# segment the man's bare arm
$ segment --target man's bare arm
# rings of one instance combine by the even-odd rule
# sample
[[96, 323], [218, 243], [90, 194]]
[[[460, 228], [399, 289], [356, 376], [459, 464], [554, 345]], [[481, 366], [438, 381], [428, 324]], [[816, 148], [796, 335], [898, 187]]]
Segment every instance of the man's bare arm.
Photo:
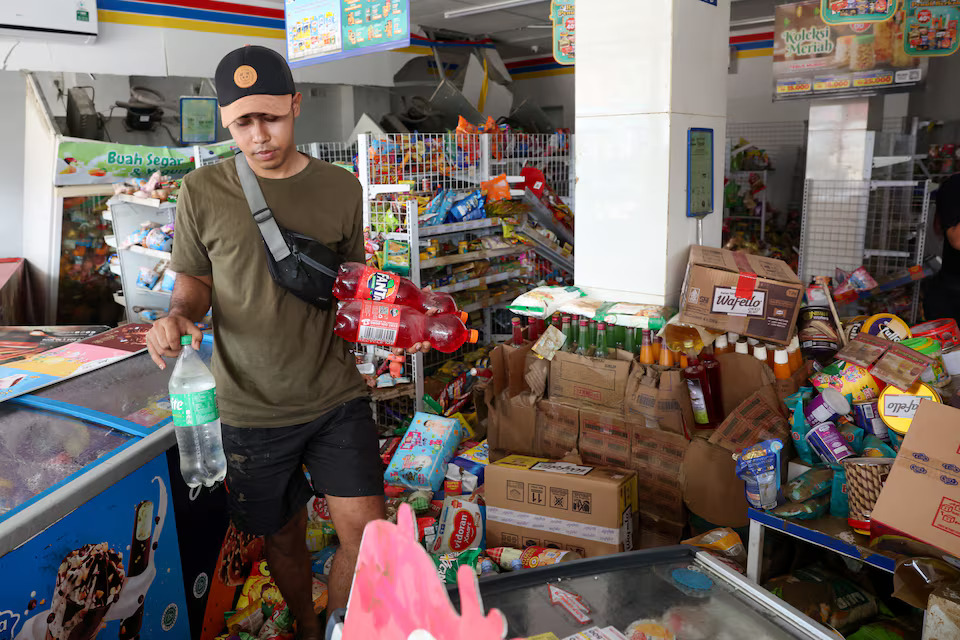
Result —
[[180, 340], [182, 335], [190, 335], [193, 339], [193, 345], [196, 349], [202, 339], [202, 332], [194, 325], [204, 317], [211, 304], [212, 276], [193, 276], [178, 274], [176, 279], [168, 316], [157, 321], [146, 337], [148, 349], [152, 359], [162, 369], [166, 368], [162, 357], [177, 357], [181, 350]]
[[960, 250], [960, 223], [947, 229], [945, 235], [946, 240], [955, 250]]

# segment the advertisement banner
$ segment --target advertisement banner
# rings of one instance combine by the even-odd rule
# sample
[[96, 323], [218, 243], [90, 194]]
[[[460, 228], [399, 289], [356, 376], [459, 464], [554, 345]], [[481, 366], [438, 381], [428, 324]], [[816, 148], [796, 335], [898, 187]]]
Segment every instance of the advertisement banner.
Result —
[[0, 585], [0, 640], [76, 640], [97, 638], [143, 639], [190, 638], [178, 541], [178, 535], [170, 493], [170, 479], [165, 455], [160, 455], [16, 549], [0, 558], [0, 574], [10, 577]]
[[[159, 171], [177, 180], [195, 168], [195, 147], [153, 147], [121, 144], [102, 141], [71, 138], [62, 138], [58, 145], [55, 186], [98, 184], [111, 184], [131, 179], [147, 179], [154, 171]], [[232, 141], [200, 147], [202, 154], [209, 157], [225, 157], [234, 153]]]
[[379, 51], [385, 51], [410, 46], [410, 0], [291, 0], [285, 0], [285, 15], [287, 50], [287, 58], [292, 68]]
[[856, 23], [867, 23], [884, 22], [892, 18], [897, 10], [898, 0], [822, 0], [821, 14], [825, 23], [833, 25]]
[[553, 56], [557, 63], [564, 65], [575, 65], [575, 5], [574, 0], [552, 0], [551, 11], [551, 18], [553, 25]]
[[904, 48], [905, 12], [900, 10], [887, 22], [831, 25], [825, 23], [821, 17], [821, 0], [810, 0], [776, 6], [776, 18], [773, 61], [774, 99], [808, 98], [824, 95], [855, 95], [888, 90], [905, 91], [917, 86], [926, 79], [926, 66], [922, 59], [907, 55]]
[[944, 56], [954, 54], [960, 47], [960, 39], [958, 39], [958, 22], [960, 22], [960, 0], [905, 0], [906, 14], [906, 30], [905, 45], [907, 54], [915, 56]]

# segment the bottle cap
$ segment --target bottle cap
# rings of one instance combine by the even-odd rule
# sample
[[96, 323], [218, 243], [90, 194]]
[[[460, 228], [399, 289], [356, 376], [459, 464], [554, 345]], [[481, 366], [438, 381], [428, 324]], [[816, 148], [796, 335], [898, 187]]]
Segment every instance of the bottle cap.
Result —
[[760, 341], [754, 338], [747, 338], [747, 341], [749, 345], [754, 346], [758, 345]]
[[796, 335], [792, 337], [790, 344], [788, 348], [797, 349], [799, 349], [799, 342], [798, 335], [797, 337]]
[[479, 338], [479, 331], [474, 329], [469, 330], [469, 334], [467, 342], [473, 344], [478, 342]]
[[605, 330], [607, 326], [606, 323], [602, 322], [600, 322], [597, 328], [603, 330]]
[[761, 344], [757, 344], [754, 348], [753, 354], [755, 358], [760, 359], [766, 361], [767, 357], [767, 350], [765, 346]]
[[740, 335], [736, 333], [732, 332], [728, 332], [727, 335], [728, 343], [734, 343], [734, 344], [740, 339]]
[[583, 318], [579, 320], [579, 324], [581, 327], [588, 326], [588, 320], [584, 318]]
[[784, 349], [777, 349], [774, 353], [774, 360], [775, 364], [788, 364], [789, 358], [787, 351]]
[[511, 319], [511, 323], [515, 325], [519, 325], [521, 323], [521, 319], [518, 317], [514, 317]]
[[729, 346], [727, 336], [725, 335], [720, 335], [715, 339], [714, 344], [714, 348], [726, 348]]
[[181, 336], [180, 341], [181, 346], [185, 346], [192, 345], [193, 340], [192, 336], [188, 335], [185, 335]]
[[464, 311], [459, 311], [459, 316], [462, 322], [466, 323], [468, 319], [468, 313]]
[[749, 344], [745, 341], [739, 341], [735, 343], [735, 352], [747, 355], [749, 355]]

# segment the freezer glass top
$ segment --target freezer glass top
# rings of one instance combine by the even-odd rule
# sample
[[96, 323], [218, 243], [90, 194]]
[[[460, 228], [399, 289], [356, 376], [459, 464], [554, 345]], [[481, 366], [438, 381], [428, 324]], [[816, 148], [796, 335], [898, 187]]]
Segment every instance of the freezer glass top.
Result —
[[[167, 387], [175, 360], [168, 360], [168, 368], [160, 370], [145, 352], [45, 389], [33, 395], [37, 397], [75, 405], [127, 420], [148, 429], [168, 423], [171, 416]], [[201, 357], [209, 367], [212, 354], [212, 346], [203, 342], [200, 351]]]
[[117, 431], [45, 411], [16, 406], [12, 403], [2, 403], [0, 407], [0, 520], [4, 519], [8, 513], [84, 468], [111, 453], [129, 441], [130, 436]]
[[582, 569], [568, 578], [549, 570], [544, 580], [510, 589], [510, 581], [516, 574], [503, 575], [491, 582], [480, 580], [484, 610], [498, 608], [505, 616], [509, 625], [509, 637], [526, 637], [551, 632], [561, 639], [595, 626], [604, 629], [611, 626], [628, 638], [678, 638], [729, 640], [758, 640], [808, 637], [789, 625], [775, 610], [751, 602], [744, 591], [738, 591], [691, 557], [687, 559], [639, 564], [629, 561], [596, 563], [596, 572], [582, 573]]

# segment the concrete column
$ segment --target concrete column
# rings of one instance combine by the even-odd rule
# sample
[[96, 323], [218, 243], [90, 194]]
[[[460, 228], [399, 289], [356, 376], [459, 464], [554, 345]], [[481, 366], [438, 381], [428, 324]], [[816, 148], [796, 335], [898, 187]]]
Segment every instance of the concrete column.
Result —
[[719, 247], [721, 230], [730, 0], [608, 0], [577, 2], [576, 145], [576, 284], [605, 299], [677, 305], [690, 244], [697, 242], [697, 221], [687, 216], [687, 130], [693, 127], [714, 129], [714, 212], [703, 220], [703, 244]]

